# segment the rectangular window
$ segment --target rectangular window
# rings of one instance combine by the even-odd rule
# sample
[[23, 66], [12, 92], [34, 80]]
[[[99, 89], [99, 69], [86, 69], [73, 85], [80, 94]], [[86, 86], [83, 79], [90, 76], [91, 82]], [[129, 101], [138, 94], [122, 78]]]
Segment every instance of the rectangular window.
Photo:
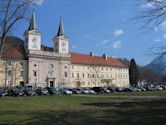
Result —
[[12, 70], [8, 70], [7, 74], [9, 75], [7, 76], [11, 76], [12, 74]]
[[22, 77], [23, 77], [24, 72], [22, 70], [20, 73], [21, 78]]
[[11, 66], [11, 64], [12, 64], [10, 60], [9, 62], [8, 60], [7, 65]]
[[79, 78], [79, 73], [77, 73], [77, 78]]
[[74, 73], [72, 73], [72, 78], [74, 78]]
[[65, 77], [68, 77], [68, 75], [66, 71], [65, 73]]
[[23, 62], [20, 62], [20, 66], [23, 66]]
[[90, 77], [89, 73], [88, 75], [88, 79]]
[[38, 76], [37, 75], [37, 72], [35, 70], [34, 72], [34, 77]]
[[84, 77], [84, 72], [83, 74], [83, 79]]

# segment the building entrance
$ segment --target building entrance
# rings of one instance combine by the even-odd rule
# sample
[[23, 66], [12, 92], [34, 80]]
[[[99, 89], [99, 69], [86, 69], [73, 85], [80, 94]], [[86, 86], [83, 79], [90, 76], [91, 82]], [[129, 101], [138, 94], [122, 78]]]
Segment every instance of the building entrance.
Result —
[[50, 87], [54, 87], [54, 81], [50, 81]]

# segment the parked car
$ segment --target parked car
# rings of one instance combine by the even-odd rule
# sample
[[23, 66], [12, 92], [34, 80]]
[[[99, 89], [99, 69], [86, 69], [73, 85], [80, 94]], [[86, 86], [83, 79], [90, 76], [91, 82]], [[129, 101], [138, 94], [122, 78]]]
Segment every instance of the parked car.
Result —
[[52, 95], [60, 95], [61, 93], [59, 90], [59, 89], [48, 87], [45, 88], [47, 89], [49, 94]]
[[81, 94], [81, 93], [80, 89], [76, 88], [72, 89], [70, 89], [73, 93], [74, 94]]
[[26, 88], [23, 90], [24, 94], [24, 95], [28, 96], [32, 96], [36, 95], [36, 94], [35, 90], [34, 90], [30, 88]]
[[62, 88], [61, 92], [63, 93], [61, 94], [69, 95], [73, 94], [73, 92], [67, 88]]
[[96, 94], [96, 92], [92, 89], [87, 89], [89, 92], [89, 94]]
[[9, 89], [8, 92], [8, 96], [19, 96], [19, 91], [15, 88], [11, 89]]
[[107, 87], [103, 87], [100, 89], [104, 92], [102, 93], [110, 93], [110, 91], [111, 90], [107, 89]]
[[0, 89], [0, 96], [7, 96], [8, 94], [8, 90], [4, 89]]
[[88, 89], [86, 88], [81, 88], [80, 90], [82, 94], [89, 94], [90, 93]]
[[44, 95], [48, 95], [49, 93], [48, 94], [48, 89], [46, 88], [42, 88], [41, 90], [41, 94]]

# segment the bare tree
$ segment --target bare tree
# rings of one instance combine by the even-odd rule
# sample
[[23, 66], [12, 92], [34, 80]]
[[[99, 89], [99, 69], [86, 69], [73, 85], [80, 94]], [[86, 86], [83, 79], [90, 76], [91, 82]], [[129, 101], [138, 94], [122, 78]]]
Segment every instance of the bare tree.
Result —
[[164, 0], [139, 0], [140, 3], [138, 4], [141, 4], [142, 8], [141, 6], [141, 13], [139, 17], [137, 18], [140, 19], [139, 22], [141, 19], [141, 23], [143, 21], [144, 26], [147, 28], [151, 28], [158, 27], [162, 22], [163, 24], [163, 20], [164, 22], [166, 18], [166, 1]]
[[35, 6], [37, 1], [41, 1], [39, 0], [0, 0], [0, 58], [2, 55], [2, 47], [8, 34], [18, 22], [24, 19], [28, 19], [28, 12]]

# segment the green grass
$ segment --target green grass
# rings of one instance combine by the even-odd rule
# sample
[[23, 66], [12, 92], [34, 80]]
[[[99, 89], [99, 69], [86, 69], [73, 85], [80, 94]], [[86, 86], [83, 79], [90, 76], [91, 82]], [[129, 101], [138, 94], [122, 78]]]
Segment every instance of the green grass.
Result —
[[14, 125], [131, 125], [143, 125], [141, 124], [149, 125], [162, 125], [166, 123], [166, 91], [157, 91], [153, 92], [129, 93], [121, 93], [104, 95], [90, 96], [47, 96], [25, 97], [6, 97], [0, 98], [0, 125], [9, 125], [7, 124]]

